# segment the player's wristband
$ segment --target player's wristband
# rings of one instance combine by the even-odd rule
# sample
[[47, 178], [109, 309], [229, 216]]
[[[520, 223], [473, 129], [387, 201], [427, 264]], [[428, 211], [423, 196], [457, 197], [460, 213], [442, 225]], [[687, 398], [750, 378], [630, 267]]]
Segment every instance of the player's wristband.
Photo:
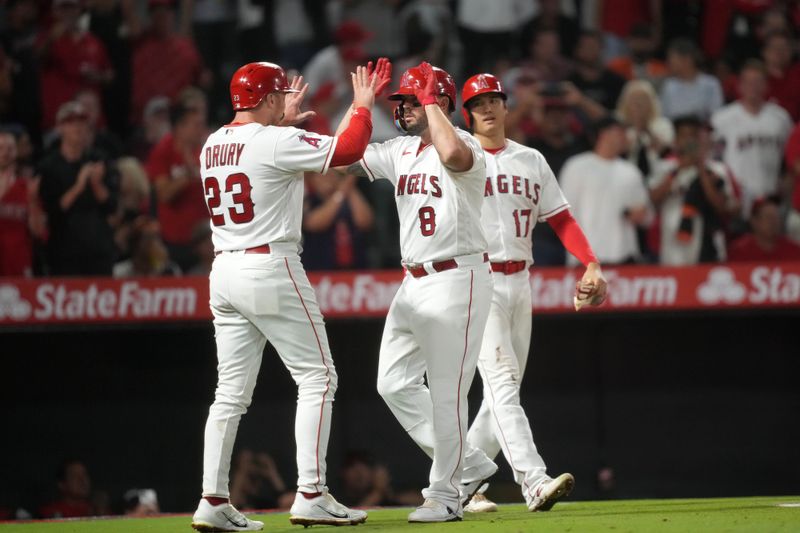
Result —
[[422, 106], [433, 105], [437, 104], [436, 96], [434, 95], [426, 95], [420, 102]]

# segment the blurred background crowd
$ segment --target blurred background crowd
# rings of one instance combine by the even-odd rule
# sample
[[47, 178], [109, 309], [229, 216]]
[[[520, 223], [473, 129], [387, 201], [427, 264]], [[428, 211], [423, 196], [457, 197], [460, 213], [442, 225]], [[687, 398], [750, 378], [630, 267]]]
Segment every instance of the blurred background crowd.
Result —
[[[357, 64], [384, 54], [394, 61], [395, 75], [424, 59], [449, 70], [459, 86], [468, 75], [486, 70], [502, 77], [509, 96], [508, 137], [543, 152], [602, 262], [609, 264], [633, 263], [694, 264], [698, 262], [800, 258], [800, 127], [800, 65], [797, 61], [800, 2], [772, 0], [493, 0], [490, 4], [481, 0], [6, 0], [0, 4], [0, 276], [95, 275], [132, 276], [206, 274], [214, 257], [198, 166], [198, 153], [208, 133], [232, 119], [227, 86], [233, 70], [246, 61], [272, 60], [311, 84], [306, 106], [318, 113], [302, 127], [331, 134], [351, 100], [348, 72]], [[351, 177], [309, 175], [306, 184], [303, 261], [308, 270], [395, 268], [399, 262], [397, 219], [390, 185], [362, 183]], [[535, 261], [540, 266], [569, 264], [571, 260], [546, 224], [535, 230]], [[389, 101], [383, 99], [374, 117], [373, 141], [395, 137]]]

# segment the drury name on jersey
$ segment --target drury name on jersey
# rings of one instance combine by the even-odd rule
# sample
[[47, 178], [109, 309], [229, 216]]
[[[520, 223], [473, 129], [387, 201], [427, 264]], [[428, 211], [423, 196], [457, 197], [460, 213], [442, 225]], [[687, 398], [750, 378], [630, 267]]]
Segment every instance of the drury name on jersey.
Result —
[[484, 197], [493, 196], [495, 193], [500, 194], [512, 194], [521, 196], [523, 195], [532, 201], [534, 205], [538, 205], [540, 197], [541, 187], [540, 183], [535, 183], [532, 188], [529, 178], [516, 175], [509, 176], [505, 174], [498, 174], [495, 178], [487, 177], [486, 181]]
[[228, 143], [209, 146], [207, 145], [204, 152], [205, 168], [210, 168], [220, 166], [230, 166], [239, 165], [239, 160], [245, 145], [244, 143]]

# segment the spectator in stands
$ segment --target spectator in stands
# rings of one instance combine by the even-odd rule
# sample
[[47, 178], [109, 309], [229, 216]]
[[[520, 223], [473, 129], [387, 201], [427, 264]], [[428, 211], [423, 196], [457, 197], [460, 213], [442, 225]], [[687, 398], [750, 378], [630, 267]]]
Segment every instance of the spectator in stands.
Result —
[[113, 277], [117, 278], [138, 277], [168, 276], [181, 276], [181, 268], [170, 259], [168, 251], [161, 238], [159, 225], [156, 220], [142, 215], [134, 222], [127, 247], [130, 251], [131, 257], [126, 260], [116, 263], [113, 268]]
[[390, 475], [388, 469], [383, 465], [377, 464], [371, 454], [361, 451], [351, 451], [346, 454], [340, 470], [340, 476], [342, 480], [342, 490], [339, 494], [342, 502], [346, 505], [358, 507], [368, 507], [398, 505], [390, 485]]
[[118, 252], [118, 257], [125, 259], [130, 257], [129, 241], [136, 222], [142, 215], [149, 215], [154, 211], [151, 201], [151, 189], [147, 174], [142, 165], [138, 160], [132, 157], [125, 157], [117, 160], [117, 167], [119, 174], [119, 196], [117, 212], [109, 218], [114, 231], [114, 239]]
[[230, 487], [230, 503], [238, 509], [246, 510], [251, 509], [271, 509], [280, 507], [280, 501], [282, 496], [287, 493], [287, 487], [279, 471], [275, 460], [266, 452], [255, 452], [249, 449], [243, 449], [236, 454], [233, 464]]
[[[595, 11], [597, 15], [597, 27], [605, 33], [613, 49], [621, 49], [624, 42], [630, 35], [634, 28], [646, 24], [654, 30], [653, 38], [656, 47], [661, 39], [662, 17], [662, 2], [658, 0], [596, 0]], [[616, 57], [617, 54], [613, 54], [608, 57]]]
[[750, 223], [752, 232], [741, 237], [732, 243], [728, 259], [733, 262], [750, 261], [779, 261], [783, 260], [800, 261], [800, 246], [787, 239], [783, 234], [779, 200], [775, 196], [755, 201], [751, 212]]
[[105, 46], [99, 39], [82, 27], [80, 22], [81, 8], [78, 0], [53, 0], [53, 23], [51, 27], [40, 34], [37, 45], [41, 66], [41, 105], [43, 117], [43, 126], [49, 129], [55, 124], [57, 111], [61, 105], [73, 99], [78, 91], [82, 89], [92, 90], [100, 96], [103, 88], [112, 81], [114, 74]]
[[566, 56], [571, 57], [580, 34], [580, 25], [575, 18], [562, 13], [562, 2], [558, 0], [539, 0], [539, 12], [532, 20], [523, 27], [521, 31], [523, 48], [522, 53], [523, 58], [529, 52], [526, 48], [535, 36], [545, 31], [552, 32], [559, 40], [559, 48]]
[[787, 219], [787, 232], [789, 237], [796, 242], [800, 244], [800, 121], [792, 131], [786, 145], [785, 152], [785, 162], [788, 177], [787, 186], [791, 199], [791, 203], [789, 213]]
[[674, 123], [675, 133], [675, 157], [665, 161], [659, 166], [653, 179], [650, 183], [650, 199], [658, 211], [659, 221], [658, 249], [661, 264], [674, 266], [719, 261], [725, 259], [725, 239], [724, 230], [728, 221], [740, 210], [733, 182], [723, 163], [711, 159], [711, 142], [707, 124], [696, 117], [690, 116], [676, 119]]
[[574, 55], [575, 63], [575, 72], [568, 78], [583, 94], [600, 104], [607, 110], [613, 109], [616, 105], [625, 82], [624, 78], [605, 67], [603, 60], [603, 37], [601, 33], [594, 31], [584, 31], [581, 35], [576, 46]]
[[[566, 162], [560, 176], [560, 185], [576, 219], [584, 230], [602, 264], [619, 264], [636, 262], [640, 256], [635, 227], [648, 224], [650, 218], [649, 201], [640, 172], [633, 164], [619, 158], [626, 151], [626, 136], [624, 126], [616, 119], [609, 116], [595, 123], [594, 130], [596, 139], [593, 151], [575, 156]], [[577, 264], [577, 260], [569, 255], [568, 264]]]
[[184, 88], [193, 85], [208, 85], [210, 81], [210, 73], [204, 69], [201, 58], [193, 41], [188, 37], [175, 33], [175, 5], [174, 0], [148, 0], [150, 23], [148, 30], [134, 46], [132, 62], [132, 75], [131, 122], [138, 125], [142, 120], [144, 108], [151, 99], [158, 96], [165, 96], [171, 100], [175, 99]]
[[336, 107], [341, 108], [349, 105], [352, 93], [352, 85], [349, 73], [354, 71], [356, 66], [365, 58], [364, 45], [373, 35], [357, 22], [350, 20], [341, 23], [336, 29], [334, 36], [334, 44], [322, 49], [313, 56], [303, 70], [304, 79], [309, 85], [309, 96], [313, 98], [321, 91], [329, 91], [333, 100], [339, 103]]
[[561, 46], [558, 33], [553, 29], [542, 29], [532, 34], [528, 42], [527, 59], [524, 66], [532, 70], [539, 81], [557, 83], [566, 79], [572, 72], [572, 63], [564, 57]]
[[80, 90], [75, 97], [75, 101], [82, 103], [87, 112], [88, 118], [89, 134], [90, 138], [89, 142], [92, 147], [106, 156], [111, 159], [118, 159], [122, 154], [123, 149], [122, 144], [117, 136], [106, 128], [102, 121], [103, 119], [100, 97], [95, 92], [88, 90]]
[[208, 223], [201, 221], [195, 227], [192, 234], [192, 244], [195, 255], [198, 261], [192, 269], [187, 273], [190, 275], [195, 275], [207, 277], [211, 271], [213, 262], [216, 256], [214, 247], [211, 236], [211, 229]]
[[97, 514], [91, 499], [91, 480], [86, 467], [80, 460], [68, 460], [61, 464], [57, 473], [57, 486], [59, 494], [58, 499], [42, 507], [39, 512], [40, 518], [71, 518], [93, 516]]
[[[39, 3], [35, 0], [13, 0], [6, 2], [6, 18], [2, 36], [0, 40], [0, 56], [5, 55], [4, 67], [0, 68], [10, 78], [5, 81], [8, 85], [6, 94], [0, 96], [6, 103], [2, 105], [5, 111], [0, 111], [0, 120], [22, 124], [27, 131], [35, 134], [38, 143], [38, 133], [41, 123], [41, 114], [39, 88], [39, 67], [35, 43], [38, 31]], [[5, 48], [5, 54], [1, 51]]]
[[36, 199], [31, 193], [31, 184], [17, 172], [17, 144], [15, 136], [8, 132], [0, 131], [0, 276], [31, 276], [33, 245], [29, 226], [32, 212], [31, 205]]
[[[548, 162], [554, 174], [558, 176], [565, 162], [570, 158], [591, 148], [584, 136], [576, 134], [571, 126], [572, 113], [562, 94], [545, 95], [543, 104], [544, 108], [539, 130], [536, 137], [529, 139], [525, 144], [539, 150]], [[566, 260], [566, 251], [561, 241], [554, 232], [549, 224], [537, 224], [533, 231], [533, 238], [536, 243], [533, 252], [533, 258], [536, 266], [555, 266], [564, 265]]]
[[145, 106], [141, 123], [136, 129], [129, 142], [128, 153], [141, 160], [145, 160], [152, 149], [171, 129], [170, 114], [169, 110], [170, 106], [168, 97], [162, 96], [157, 96], [149, 100]]
[[199, 172], [199, 161], [200, 151], [206, 136], [205, 111], [201, 108], [178, 103], [172, 108], [172, 117], [173, 131], [165, 135], [153, 149], [148, 158], [146, 168], [157, 198], [157, 211], [162, 233], [170, 255], [184, 271], [189, 271], [196, 261], [191, 244], [192, 230], [199, 221], [209, 219]]
[[134, 518], [140, 518], [160, 514], [160, 509], [156, 491], [152, 489], [130, 489], [123, 494], [124, 508], [124, 514], [129, 517]]
[[660, 95], [663, 113], [667, 118], [672, 119], [682, 116], [695, 115], [706, 120], [718, 109], [723, 105], [723, 98], [722, 89], [717, 79], [699, 70], [700, 53], [696, 45], [688, 39], [679, 38], [673, 41], [668, 48], [667, 57], [670, 75], [663, 83]]
[[628, 151], [625, 155], [629, 162], [636, 166], [648, 182], [661, 157], [670, 149], [674, 137], [674, 133], [671, 122], [662, 116], [659, 100], [651, 84], [644, 80], [633, 80], [626, 83], [617, 106], [616, 116], [627, 126]]
[[[208, 78], [206, 86], [209, 92], [211, 102], [210, 115], [214, 121], [227, 119], [230, 112], [228, 85], [233, 73], [239, 65], [236, 47], [238, 43], [236, 30], [237, 2], [214, 0], [185, 0], [181, 1], [182, 15], [191, 18], [192, 26], [190, 35], [194, 36], [194, 41], [207, 68]], [[279, 24], [292, 24], [294, 21], [279, 21]]]
[[461, 0], [457, 3], [455, 16], [461, 38], [464, 75], [462, 79], [476, 72], [485, 72], [492, 71], [498, 59], [513, 59], [512, 54], [516, 51], [515, 38], [519, 29], [532, 19], [535, 12], [534, 2], [499, 1], [492, 3], [489, 10], [484, 0]]
[[356, 186], [356, 177], [351, 175], [343, 176], [324, 175], [317, 173], [308, 173], [308, 189], [304, 204], [303, 227], [304, 237], [302, 259], [307, 270], [334, 270], [364, 268], [367, 266], [364, 234], [372, 227], [374, 216], [371, 208]]
[[657, 45], [653, 29], [647, 24], [636, 24], [627, 39], [627, 44], [629, 51], [629, 55], [620, 56], [609, 62], [608, 68], [628, 80], [638, 79], [649, 81], [657, 89], [668, 73], [666, 64], [655, 57]]
[[792, 122], [787, 112], [779, 105], [766, 101], [767, 77], [763, 64], [757, 60], [750, 60], [742, 67], [739, 78], [740, 99], [715, 112], [711, 120], [716, 140], [720, 144], [722, 159], [730, 168], [743, 190], [746, 211], [756, 198], [774, 194], [779, 192], [784, 147], [792, 127]]
[[47, 244], [47, 251], [50, 273], [54, 275], [110, 275], [114, 256], [114, 247], [112, 230], [107, 219], [116, 209], [117, 180], [113, 163], [91, 148], [87, 113], [83, 105], [77, 102], [69, 102], [62, 105], [56, 117], [61, 140], [58, 150], [50, 152], [40, 163], [38, 170], [40, 178], [39, 194], [48, 218], [50, 235]]
[[800, 73], [800, 63], [793, 60], [794, 47], [795, 43], [789, 33], [778, 32], [767, 35], [762, 50], [762, 55], [768, 75], [768, 98], [773, 100], [780, 105], [787, 111], [794, 121], [800, 120]]

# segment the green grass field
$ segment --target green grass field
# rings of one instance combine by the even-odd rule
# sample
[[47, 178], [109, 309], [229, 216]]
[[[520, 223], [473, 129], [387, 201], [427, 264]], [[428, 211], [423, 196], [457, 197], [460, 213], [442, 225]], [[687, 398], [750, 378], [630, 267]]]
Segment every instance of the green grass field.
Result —
[[[367, 523], [356, 527], [355, 532], [364, 533], [375, 531], [380, 533], [422, 531], [427, 533], [458, 532], [567, 532], [582, 533], [605, 532], [621, 533], [628, 532], [752, 532], [756, 533], [781, 532], [800, 532], [800, 496], [794, 497], [763, 497], [720, 499], [668, 500], [642, 500], [560, 503], [552, 511], [544, 513], [530, 513], [521, 505], [501, 506], [499, 512], [477, 515], [467, 514], [463, 522], [440, 524], [407, 524], [406, 519], [409, 509], [386, 509], [370, 511]], [[191, 532], [188, 515], [145, 519], [105, 519], [0, 525], [0, 533], [57, 533], [142, 533]], [[252, 516], [265, 522], [264, 531], [278, 533], [303, 531], [302, 526], [290, 526], [286, 512]], [[313, 526], [313, 531], [332, 530], [329, 526]], [[341, 533], [351, 530], [336, 528]]]

